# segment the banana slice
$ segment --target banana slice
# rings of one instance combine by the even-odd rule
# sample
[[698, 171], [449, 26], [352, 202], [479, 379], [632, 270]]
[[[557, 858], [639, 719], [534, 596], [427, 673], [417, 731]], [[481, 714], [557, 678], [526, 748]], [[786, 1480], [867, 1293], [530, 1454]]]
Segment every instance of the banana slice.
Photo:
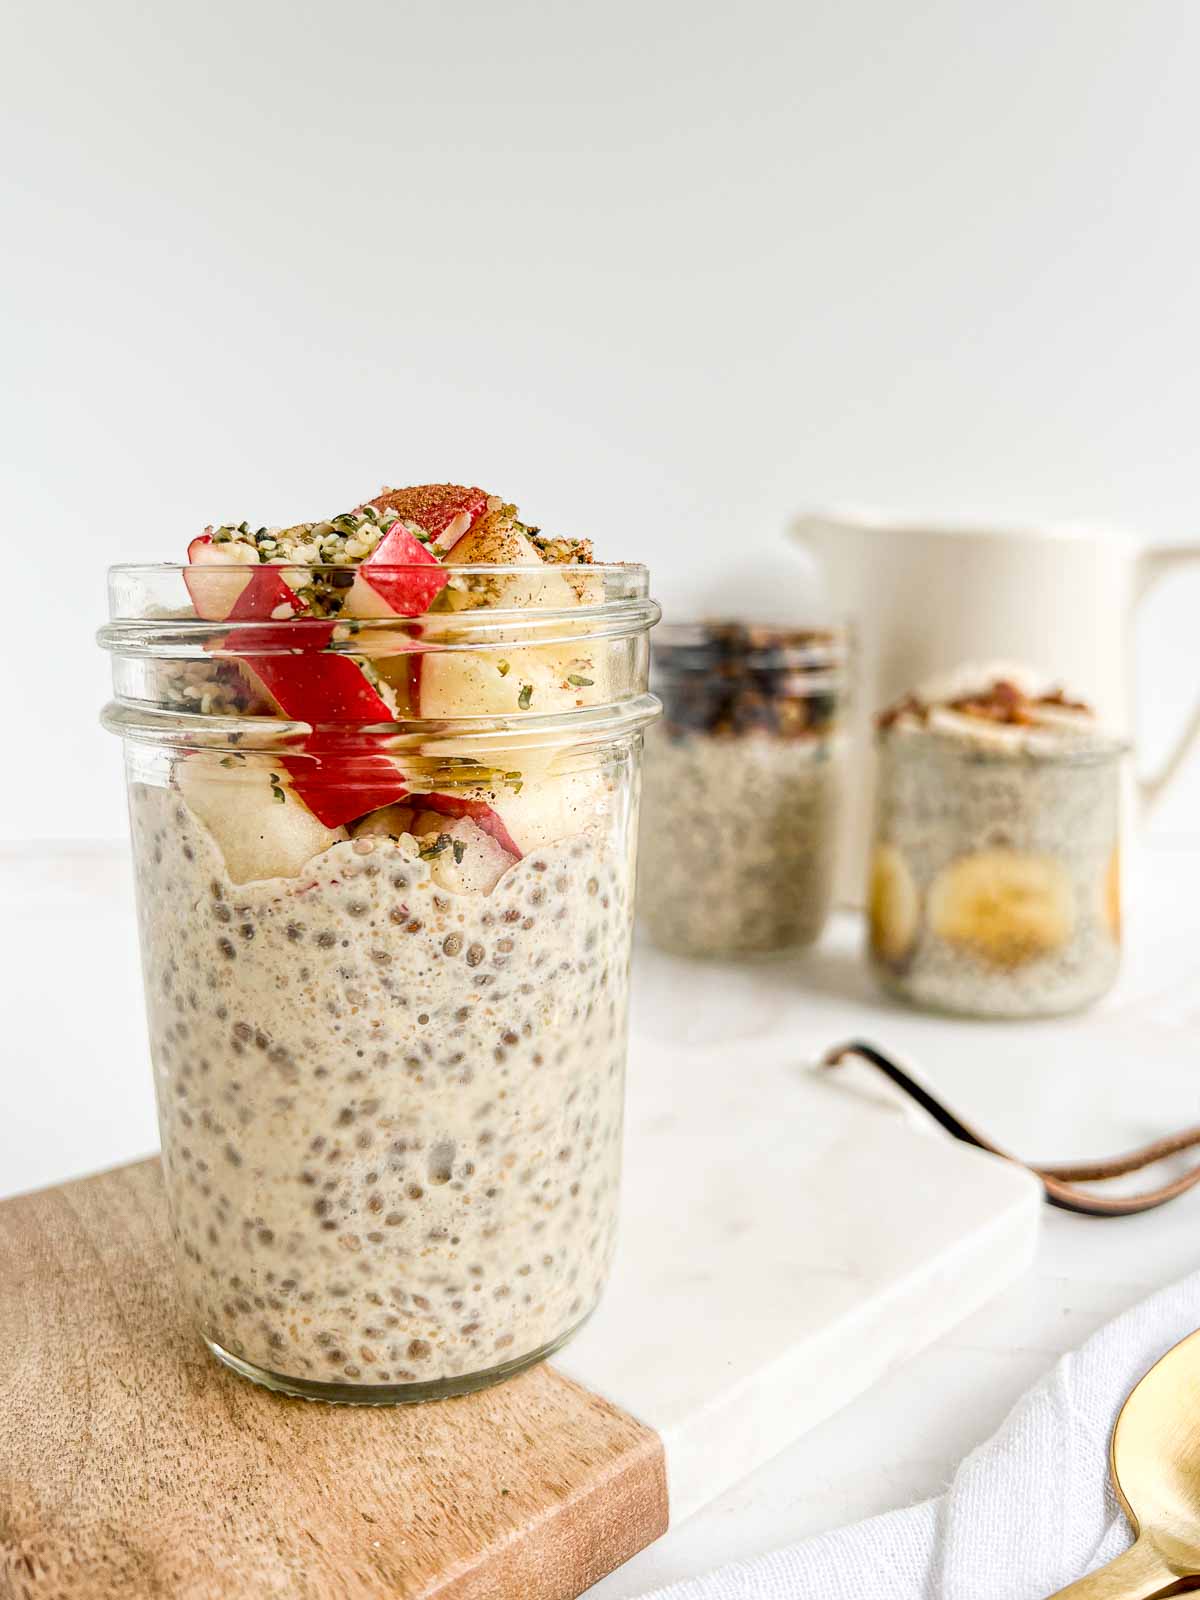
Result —
[[1103, 908], [1105, 920], [1114, 941], [1120, 944], [1122, 933], [1121, 860], [1119, 846], [1113, 848], [1108, 864], [1103, 885]]
[[1016, 967], [1061, 949], [1072, 936], [1076, 919], [1070, 879], [1057, 859], [991, 848], [955, 860], [940, 872], [929, 891], [929, 916], [934, 933], [947, 942], [967, 949], [983, 960], [998, 967]]
[[892, 844], [881, 844], [875, 849], [871, 870], [868, 901], [870, 947], [876, 957], [891, 964], [899, 964], [908, 956], [916, 940], [920, 918], [920, 896], [913, 876], [904, 858]]

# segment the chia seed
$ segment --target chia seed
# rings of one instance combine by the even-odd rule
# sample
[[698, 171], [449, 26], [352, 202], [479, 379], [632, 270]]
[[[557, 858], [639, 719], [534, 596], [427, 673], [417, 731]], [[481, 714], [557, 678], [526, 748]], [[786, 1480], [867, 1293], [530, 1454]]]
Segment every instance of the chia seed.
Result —
[[[431, 862], [390, 870], [395, 842], [377, 839], [371, 856], [384, 870], [344, 887], [363, 857], [351, 841], [335, 845], [299, 883], [230, 884], [210, 839], [166, 791], [138, 788], [137, 827], [164, 833], [166, 866], [139, 843], [140, 897], [148, 962], [173, 980], [150, 1001], [169, 1192], [175, 1215], [179, 1268], [189, 1308], [210, 1338], [266, 1370], [360, 1384], [428, 1382], [472, 1372], [555, 1341], [580, 1319], [571, 1302], [593, 1303], [605, 1277], [613, 1245], [619, 1142], [600, 1134], [620, 1123], [623, 1006], [600, 1011], [608, 972], [625, 973], [628, 958], [627, 853], [596, 830], [511, 868], [499, 902], [434, 889]], [[189, 973], [199, 1000], [180, 1034], [173, 974]], [[538, 908], [551, 882], [564, 918], [529, 926], [520, 907]], [[579, 1184], [598, 1220], [586, 1232], [571, 1223], [570, 1184]], [[485, 1288], [487, 1330], [463, 1314], [467, 1282]], [[567, 1149], [572, 1152], [543, 1180], [541, 1151]], [[384, 1355], [376, 1305], [391, 1310]], [[588, 881], [611, 893], [611, 910], [601, 909]], [[503, 980], [478, 970], [495, 959], [506, 964]], [[547, 1007], [546, 959], [555, 977], [553, 1009]], [[214, 923], [189, 915], [196, 904], [212, 908]], [[534, 1239], [552, 1244], [546, 1260], [529, 1249]], [[611, 1024], [583, 1026], [592, 1007]], [[202, 1180], [220, 1171], [222, 1196]], [[517, 1175], [533, 1168], [537, 1183], [519, 1185]], [[517, 1199], [537, 1195], [535, 1215]]]
[[921, 1006], [970, 1015], [1030, 1017], [1074, 1011], [1100, 997], [1115, 981], [1121, 954], [1119, 816], [1121, 748], [1101, 738], [1081, 749], [1078, 735], [1034, 750], [1022, 747], [1019, 729], [1009, 747], [980, 740], [981, 736], [897, 725], [881, 736], [877, 821], [870, 903], [870, 952], [873, 969], [886, 989]]

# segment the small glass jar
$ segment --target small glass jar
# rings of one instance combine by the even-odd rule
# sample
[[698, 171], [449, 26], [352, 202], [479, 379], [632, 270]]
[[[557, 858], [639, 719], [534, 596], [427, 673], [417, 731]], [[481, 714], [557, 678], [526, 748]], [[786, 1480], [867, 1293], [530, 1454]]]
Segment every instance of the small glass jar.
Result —
[[905, 726], [901, 722], [880, 731], [876, 824], [868, 895], [870, 960], [886, 989], [928, 1009], [981, 1017], [1028, 1018], [1071, 1012], [1092, 1003], [1112, 987], [1121, 954], [1119, 803], [1123, 745], [1099, 734], [1069, 740], [1043, 736], [994, 738], [955, 727]]
[[653, 648], [652, 683], [664, 706], [663, 719], [648, 738], [641, 838], [640, 916], [655, 943], [686, 955], [715, 956], [783, 950], [813, 942], [824, 927], [830, 904], [843, 771], [846, 641], [837, 630], [788, 629], [731, 622], [660, 626]]
[[[563, 567], [457, 569], [454, 593], [464, 610], [333, 624], [316, 619], [205, 622], [190, 612], [186, 591], [213, 569], [114, 568], [110, 624], [100, 638], [113, 653], [115, 697], [104, 719], [125, 745], [141, 940], [166, 1189], [183, 1293], [208, 1347], [235, 1371], [286, 1393], [341, 1402], [386, 1403], [459, 1394], [513, 1374], [563, 1344], [596, 1305], [613, 1254], [620, 1161], [629, 955], [641, 733], [657, 706], [646, 690], [648, 628], [657, 616], [644, 567], [583, 567], [575, 604], [563, 609]], [[368, 694], [386, 696], [391, 720], [361, 723]], [[272, 696], [313, 704], [308, 722], [284, 718]]]

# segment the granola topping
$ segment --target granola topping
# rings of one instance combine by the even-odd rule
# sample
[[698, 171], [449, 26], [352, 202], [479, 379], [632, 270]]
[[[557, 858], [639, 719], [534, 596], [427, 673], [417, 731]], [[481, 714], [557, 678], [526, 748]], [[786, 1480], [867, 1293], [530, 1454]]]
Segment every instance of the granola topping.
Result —
[[[997, 679], [977, 691], [964, 694], [945, 703], [943, 709], [991, 723], [1028, 727], [1044, 725], [1046, 711], [1061, 711], [1091, 717], [1091, 708], [1083, 701], [1069, 699], [1060, 687], [1033, 696], [1008, 679]], [[910, 693], [879, 714], [877, 721], [881, 730], [890, 727], [904, 717], [910, 717], [924, 724], [928, 723], [931, 712], [938, 708]]]
[[998, 664], [994, 666], [967, 666], [910, 692], [877, 715], [876, 726], [882, 737], [922, 730], [984, 744], [999, 749], [1034, 751], [1107, 742], [1093, 711], [1085, 701], [1069, 696], [1061, 686], [1048, 683], [1021, 666]]
[[704, 956], [785, 949], [817, 938], [829, 908], [843, 762], [839, 727], [845, 642], [834, 630], [801, 630], [712, 621], [667, 628], [654, 647], [654, 686], [664, 705], [663, 722], [647, 738], [641, 839], [646, 860], [639, 888], [640, 912], [655, 943], [678, 952]]
[[655, 685], [664, 705], [663, 728], [673, 739], [699, 732], [719, 738], [735, 738], [753, 733], [770, 735], [781, 740], [818, 739], [829, 734], [834, 724], [841, 681], [842, 650], [835, 633], [823, 630], [789, 630], [732, 622], [707, 622], [682, 630], [683, 637], [655, 645]]

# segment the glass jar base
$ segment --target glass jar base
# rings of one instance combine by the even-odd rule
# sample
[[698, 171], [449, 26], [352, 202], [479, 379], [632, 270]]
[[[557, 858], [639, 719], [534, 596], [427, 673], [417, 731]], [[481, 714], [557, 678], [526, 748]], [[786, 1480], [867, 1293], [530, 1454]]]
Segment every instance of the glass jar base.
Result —
[[944, 1018], [990, 1022], [1011, 1023], [1069, 1018], [1089, 1010], [1105, 997], [1115, 982], [1115, 975], [1102, 987], [1090, 993], [1051, 997], [1036, 1003], [1002, 1005], [983, 1002], [976, 999], [958, 999], [952, 996], [915, 993], [891, 974], [873, 965], [873, 975], [880, 988], [887, 994], [910, 1008]]
[[647, 942], [666, 954], [693, 960], [718, 962], [744, 960], [769, 962], [774, 959], [793, 956], [808, 949], [820, 939], [825, 925], [824, 920], [813, 928], [775, 938], [732, 940], [718, 944], [697, 943], [669, 934], [661, 935], [647, 925], [643, 936]]
[[240, 1376], [274, 1392], [291, 1397], [332, 1404], [381, 1406], [422, 1403], [460, 1396], [503, 1382], [538, 1364], [560, 1350], [588, 1320], [586, 1315], [555, 1339], [530, 1352], [481, 1371], [432, 1381], [391, 1384], [330, 1383], [289, 1376], [269, 1370], [235, 1355], [207, 1336], [203, 1336], [208, 1349], [222, 1364]]

